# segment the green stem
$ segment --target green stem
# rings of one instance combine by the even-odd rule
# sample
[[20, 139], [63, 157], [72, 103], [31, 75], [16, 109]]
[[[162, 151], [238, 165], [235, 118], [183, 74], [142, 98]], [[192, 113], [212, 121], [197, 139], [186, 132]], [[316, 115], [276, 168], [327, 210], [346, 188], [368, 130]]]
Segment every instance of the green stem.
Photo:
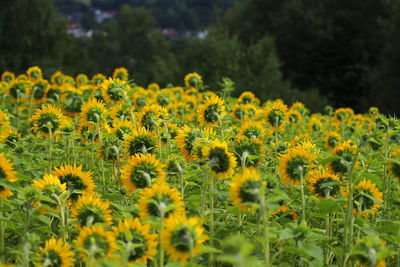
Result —
[[298, 168], [300, 176], [301, 195], [302, 199], [302, 221], [306, 222], [305, 212], [306, 206], [306, 201], [304, 191], [304, 182], [303, 173], [303, 169], [300, 165]]
[[[215, 230], [214, 219], [214, 198], [215, 178], [213, 177], [211, 177], [210, 186], [210, 229], [210, 244], [212, 248], [214, 245], [214, 234]], [[213, 266], [214, 262], [214, 255], [212, 252], [210, 255], [210, 259], [209, 266]]]
[[263, 188], [260, 193], [260, 208], [261, 210], [260, 214], [262, 222], [263, 228], [264, 249], [264, 266], [266, 267], [270, 267], [270, 247], [269, 234], [268, 227], [269, 229], [268, 218], [268, 213], [265, 201], [264, 192], [264, 188]]

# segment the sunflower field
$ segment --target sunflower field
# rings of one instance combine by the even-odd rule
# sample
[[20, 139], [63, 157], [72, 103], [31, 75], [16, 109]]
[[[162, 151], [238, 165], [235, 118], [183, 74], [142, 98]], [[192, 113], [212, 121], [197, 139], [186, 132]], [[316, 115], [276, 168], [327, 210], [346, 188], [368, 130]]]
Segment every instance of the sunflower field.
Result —
[[143, 87], [135, 83], [124, 68], [116, 68], [111, 78], [98, 73], [90, 79], [84, 74], [72, 77], [57, 71], [46, 81], [39, 67], [31, 67], [23, 74], [5, 72], [1, 75], [0, 92], [0, 266], [153, 266], [157, 267], [194, 266], [400, 266], [400, 123], [396, 118], [380, 114], [374, 106], [365, 114], [355, 114], [351, 108], [326, 108], [324, 114], [312, 114], [300, 101], [288, 106], [279, 99], [262, 102], [252, 93], [246, 90], [237, 99], [229, 95], [235, 90], [233, 81], [224, 77], [217, 92], [210, 91], [198, 73], [187, 74], [181, 85], [162, 88], [156, 83]]

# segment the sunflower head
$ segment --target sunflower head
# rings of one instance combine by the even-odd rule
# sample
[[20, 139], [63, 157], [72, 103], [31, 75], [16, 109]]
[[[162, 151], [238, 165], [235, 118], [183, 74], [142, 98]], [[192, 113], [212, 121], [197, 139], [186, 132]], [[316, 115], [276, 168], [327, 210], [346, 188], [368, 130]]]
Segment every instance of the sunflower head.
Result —
[[[0, 153], [0, 181], [4, 181], [12, 183], [17, 181], [16, 173], [14, 169], [13, 163], [2, 153]], [[9, 197], [13, 195], [13, 192], [4, 186], [0, 184], [0, 196], [2, 199], [6, 199]]]
[[52, 238], [46, 241], [44, 247], [39, 247], [39, 251], [37, 254], [38, 259], [38, 263], [43, 266], [56, 266], [69, 267], [73, 267], [75, 262], [74, 254], [71, 250], [71, 246], [67, 243], [65, 243], [61, 238], [56, 240], [53, 236]]
[[122, 153], [122, 148], [119, 139], [113, 136], [103, 139], [99, 149], [99, 156], [106, 161], [110, 162], [114, 162], [119, 160], [119, 159], [123, 157]]
[[379, 109], [376, 107], [370, 107], [368, 113], [370, 117], [374, 118], [378, 117], [380, 113], [379, 114]]
[[58, 177], [61, 183], [63, 184], [65, 183], [67, 187], [67, 191], [69, 195], [71, 200], [75, 201], [81, 193], [91, 193], [95, 190], [95, 185], [91, 175], [94, 175], [90, 172], [82, 171], [82, 166], [71, 165], [67, 164], [64, 164], [52, 170], [52, 174]]
[[[50, 198], [54, 198], [54, 195], [59, 196], [64, 193], [66, 192], [66, 185], [64, 182], [62, 185], [58, 177], [51, 174], [45, 174], [42, 179], [35, 180], [32, 185], [32, 186], [36, 188], [40, 191], [46, 196]], [[51, 206], [55, 206], [56, 204], [49, 203], [45, 202]]]
[[226, 142], [221, 142], [217, 140], [213, 140], [208, 145], [203, 147], [202, 152], [205, 159], [208, 163], [211, 171], [214, 174], [219, 178], [224, 178], [230, 176], [233, 172], [237, 164], [236, 159], [232, 153], [228, 151], [228, 147]]
[[325, 137], [325, 147], [329, 149], [333, 149], [336, 148], [339, 143], [340, 143], [341, 139], [340, 135], [336, 132], [334, 131], [330, 131], [332, 132], [327, 133]]
[[84, 226], [94, 225], [98, 223], [102, 223], [111, 224], [112, 220], [111, 210], [109, 208], [110, 202], [103, 200], [95, 194], [93, 193], [91, 194], [85, 194], [79, 197], [77, 201], [72, 208], [71, 217], [76, 220], [78, 229]]
[[391, 153], [392, 158], [389, 163], [389, 171], [391, 175], [392, 175], [399, 180], [400, 180], [400, 148], [397, 149]]
[[239, 134], [248, 138], [257, 138], [262, 140], [264, 139], [266, 135], [266, 131], [264, 126], [262, 122], [256, 121], [246, 121], [241, 127], [239, 133]]
[[15, 74], [11, 72], [7, 71], [6, 71], [2, 73], [1, 77], [1, 81], [5, 82], [9, 84], [13, 82], [15, 79]]
[[140, 208], [140, 216], [142, 220], [147, 220], [150, 216], [160, 218], [167, 218], [171, 216], [175, 216], [184, 212], [184, 202], [182, 201], [182, 197], [180, 193], [177, 189], [171, 187], [164, 181], [160, 180], [152, 185], [150, 188], [145, 188], [139, 193], [141, 198], [137, 201]]
[[258, 204], [260, 199], [260, 191], [262, 184], [260, 177], [256, 170], [253, 168], [245, 168], [243, 172], [234, 176], [230, 184], [230, 191], [231, 199], [234, 205], [238, 206], [244, 211], [249, 209], [251, 204]]
[[127, 105], [117, 104], [110, 108], [110, 118], [113, 120], [122, 120], [120, 121], [130, 120], [131, 118], [130, 110]]
[[339, 108], [335, 110], [334, 117], [336, 120], [340, 122], [344, 122], [348, 121], [354, 117], [354, 111], [350, 108]]
[[319, 198], [323, 198], [336, 197], [340, 192], [341, 182], [340, 178], [336, 175], [330, 172], [324, 171], [311, 171], [309, 176], [307, 180], [309, 184], [309, 189], [315, 196]]
[[46, 80], [40, 79], [33, 83], [30, 92], [31, 95], [35, 104], [39, 104], [45, 101], [46, 93], [47, 92], [50, 85], [49, 84]]
[[95, 98], [93, 98], [81, 105], [81, 112], [80, 116], [81, 120], [81, 124], [86, 125], [94, 125], [104, 120], [107, 114], [107, 110], [104, 104], [100, 101]]
[[261, 140], [257, 138], [248, 138], [244, 136], [239, 136], [235, 142], [234, 146], [237, 162], [241, 163], [242, 167], [253, 167], [257, 166], [261, 163], [264, 156], [264, 150], [263, 145]]
[[14, 80], [8, 87], [8, 93], [12, 98], [15, 101], [21, 101], [21, 100], [24, 96], [26, 97], [27, 92], [30, 85], [30, 83], [26, 81], [22, 81]]
[[275, 101], [275, 102], [269, 105], [266, 109], [264, 114], [266, 122], [272, 127], [277, 128], [279, 128], [283, 126], [287, 119], [287, 113], [288, 109], [286, 105], [285, 105], [280, 101]]
[[157, 142], [156, 138], [154, 134], [143, 127], [139, 127], [141, 128], [133, 129], [131, 133], [132, 134], [127, 135], [123, 144], [125, 150], [127, 154], [127, 155], [132, 156], [139, 153], [142, 154], [148, 154], [146, 153], [154, 154], [156, 150], [157, 146]]
[[183, 127], [177, 130], [176, 141], [178, 147], [179, 147], [181, 152], [187, 161], [194, 159], [194, 149], [195, 141], [202, 138], [206, 137], [207, 134], [211, 134], [212, 130], [211, 130], [204, 132], [197, 128], [191, 128], [186, 125], [183, 126]]
[[354, 201], [354, 214], [360, 214], [364, 217], [368, 217], [368, 216], [376, 213], [380, 208], [383, 202], [383, 193], [378, 189], [376, 185], [369, 180], [363, 179], [360, 183], [354, 186], [354, 191], [353, 195]]
[[116, 68], [113, 73], [113, 77], [114, 79], [118, 79], [122, 81], [128, 81], [129, 76], [128, 74], [128, 70], [126, 68], [122, 67], [118, 68]]
[[201, 246], [207, 239], [207, 237], [204, 233], [204, 229], [201, 224], [200, 218], [196, 217], [187, 218], [187, 217], [183, 212], [183, 214], [171, 216], [165, 220], [165, 230], [161, 234], [163, 243], [167, 253], [171, 260], [176, 261], [181, 261], [184, 265], [192, 253], [192, 255], [197, 255]]
[[113, 252], [117, 250], [116, 241], [115, 236], [113, 232], [106, 231], [103, 226], [93, 226], [93, 225], [89, 227], [84, 227], [79, 231], [79, 235], [74, 242], [79, 252], [79, 256], [81, 257], [83, 261], [88, 261], [89, 257], [97, 261], [104, 258], [113, 258]]
[[140, 111], [138, 119], [139, 125], [145, 128], [150, 131], [156, 131], [157, 127], [161, 129], [160, 123], [163, 121], [168, 118], [168, 113], [166, 109], [158, 104], [154, 104], [150, 106], [146, 106]]
[[30, 67], [27, 71], [27, 73], [29, 80], [34, 81], [35, 81], [39, 80], [43, 78], [42, 70], [37, 66], [33, 66], [35, 67]]
[[242, 92], [238, 99], [238, 103], [243, 104], [259, 103], [259, 100], [255, 97], [254, 93], [253, 93], [249, 91], [245, 91], [243, 92]]
[[158, 83], [151, 83], [147, 86], [147, 90], [155, 92], [158, 92], [160, 89], [160, 87]]
[[64, 83], [64, 74], [62, 72], [58, 71], [54, 73], [53, 73], [50, 80], [53, 85], [60, 86]]
[[290, 124], [295, 124], [301, 121], [302, 117], [302, 115], [298, 111], [294, 109], [290, 109], [287, 114], [288, 122], [292, 123]]
[[300, 145], [293, 148], [289, 149], [288, 153], [279, 156], [279, 171], [283, 181], [286, 183], [290, 183], [292, 187], [293, 186], [299, 183], [301, 178], [306, 179], [308, 175], [310, 170], [312, 169], [314, 165], [313, 161], [315, 160], [316, 156], [315, 154], [310, 152], [304, 145]]
[[101, 84], [102, 96], [103, 96], [107, 103], [119, 103], [123, 102], [125, 97], [126, 91], [127, 91], [129, 86], [127, 82], [119, 79], [115, 79], [109, 78], [111, 79], [106, 80]]
[[348, 140], [341, 143], [336, 146], [333, 152], [334, 155], [337, 156], [337, 159], [333, 160], [329, 165], [330, 170], [338, 174], [343, 174], [347, 172], [349, 170], [351, 162], [352, 162], [355, 156], [357, 148], [357, 146], [353, 144], [351, 140]]
[[149, 154], [135, 154], [129, 158], [127, 164], [122, 168], [121, 175], [121, 179], [128, 191], [133, 192], [137, 189], [141, 189], [143, 188], [150, 187], [155, 180], [164, 180], [165, 176], [165, 172], [163, 171], [164, 165], [160, 161], [156, 159], [155, 155]]
[[106, 79], [106, 77], [102, 74], [97, 74], [92, 77], [92, 81], [93, 85], [97, 86], [96, 87], [102, 84]]
[[302, 116], [305, 116], [309, 114], [310, 112], [305, 106], [303, 103], [299, 102], [294, 102], [291, 107], [290, 109], [298, 111]]
[[170, 177], [175, 177], [180, 174], [181, 175], [185, 166], [186, 163], [184, 158], [179, 154], [172, 154], [168, 156], [166, 166], [167, 176]]
[[185, 86], [188, 87], [192, 87], [197, 88], [197, 89], [201, 87], [203, 83], [202, 78], [198, 73], [194, 72], [195, 73], [190, 73], [185, 76], [184, 78]]
[[65, 111], [68, 115], [72, 116], [76, 115], [81, 112], [81, 108], [84, 103], [84, 100], [82, 96], [82, 92], [77, 89], [72, 85], [68, 83], [66, 83], [62, 85], [61, 90], [63, 92], [62, 97], [62, 106]]
[[199, 105], [197, 112], [198, 113], [198, 117], [200, 124], [207, 126], [211, 126], [216, 125], [221, 122], [225, 115], [226, 115], [225, 108], [224, 100], [221, 98], [217, 96], [213, 96], [210, 98], [206, 98], [203, 104]]
[[351, 259], [357, 261], [355, 267], [387, 267], [386, 263], [385, 258], [387, 254], [384, 251], [386, 246], [386, 242], [376, 237], [371, 236], [367, 236], [359, 240], [355, 245], [351, 254]]
[[36, 109], [34, 116], [30, 119], [34, 126], [33, 128], [35, 131], [47, 136], [51, 131], [53, 134], [64, 126], [65, 122], [65, 118], [61, 110], [57, 107], [50, 105], [45, 105], [40, 109]]
[[150, 233], [150, 224], [142, 224], [138, 218], [134, 219], [127, 219], [119, 221], [118, 227], [113, 227], [113, 230], [120, 248], [123, 250], [128, 251], [128, 261], [132, 263], [135, 262], [146, 264], [148, 260], [152, 260], [154, 256], [157, 252], [157, 235]]

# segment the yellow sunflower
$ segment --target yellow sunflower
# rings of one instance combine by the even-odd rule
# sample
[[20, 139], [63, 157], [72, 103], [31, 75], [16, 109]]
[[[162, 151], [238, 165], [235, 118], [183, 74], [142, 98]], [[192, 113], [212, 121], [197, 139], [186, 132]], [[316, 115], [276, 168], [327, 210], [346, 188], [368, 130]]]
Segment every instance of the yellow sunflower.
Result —
[[265, 120], [270, 126], [276, 128], [280, 128], [283, 126], [287, 119], [287, 115], [288, 109], [286, 105], [285, 105], [280, 101], [276, 101], [269, 105], [268, 105], [266, 109], [264, 114]]
[[266, 136], [266, 132], [265, 127], [262, 122], [249, 120], [247, 121], [245, 121], [240, 128], [239, 135], [245, 136], [248, 138], [257, 138], [263, 140]]
[[300, 122], [302, 120], [302, 116], [299, 111], [296, 110], [291, 108], [287, 113], [288, 122], [292, 124], [296, 124]]
[[28, 79], [32, 81], [36, 81], [42, 79], [43, 77], [42, 70], [37, 66], [33, 66], [35, 67], [30, 67], [27, 71]]
[[30, 120], [33, 124], [33, 130], [43, 135], [48, 136], [50, 132], [53, 134], [60, 129], [64, 127], [65, 122], [65, 118], [61, 110], [57, 107], [50, 105], [45, 105], [40, 109], [35, 109], [35, 113]]
[[225, 104], [223, 99], [217, 96], [213, 96], [210, 98], [206, 98], [203, 104], [199, 105], [198, 110], [197, 108], [198, 119], [201, 125], [206, 126], [211, 126], [216, 125], [221, 122], [224, 117], [226, 114], [225, 108]]
[[245, 168], [243, 172], [234, 176], [230, 184], [230, 193], [232, 202], [235, 206], [239, 206], [241, 210], [245, 211], [251, 208], [250, 204], [258, 204], [260, 197], [260, 191], [262, 184], [258, 172], [253, 168]]
[[114, 79], [110, 78], [110, 79], [104, 81], [100, 86], [102, 91], [102, 95], [107, 103], [111, 104], [112, 103], [122, 103], [124, 100], [126, 92], [127, 91], [129, 86], [127, 82], [119, 79]]
[[7, 113], [1, 110], [0, 111], [0, 132], [10, 126], [10, 121], [9, 117]]
[[350, 108], [339, 108], [335, 110], [334, 117], [337, 121], [341, 122], [345, 122], [353, 118], [354, 116], [354, 111]]
[[153, 91], [156, 92], [160, 90], [160, 87], [158, 83], [151, 83], [147, 86], [147, 90]]
[[53, 85], [61, 86], [64, 82], [64, 74], [62, 72], [58, 71], [56, 72], [51, 76], [50, 80]]
[[125, 142], [124, 140], [123, 146], [127, 155], [132, 156], [139, 153], [142, 154], [146, 154], [148, 153], [153, 154], [156, 152], [157, 144], [157, 138], [154, 134], [143, 127], [140, 127], [136, 129], [133, 129], [131, 133], [127, 136], [125, 138]]
[[38, 261], [41, 266], [52, 266], [69, 267], [73, 267], [75, 262], [74, 254], [71, 250], [71, 246], [67, 243], [65, 243], [61, 238], [56, 240], [53, 236], [52, 238], [46, 241], [44, 247], [39, 247], [39, 253], [37, 253]]
[[94, 224], [100, 223], [111, 224], [113, 217], [111, 214], [111, 210], [109, 209], [110, 205], [110, 201], [105, 201], [100, 198], [96, 194], [92, 193], [93, 194], [85, 194], [79, 197], [77, 201], [74, 204], [72, 208], [71, 217], [75, 219], [77, 223], [77, 227], [78, 229], [85, 226], [96, 225]]
[[104, 120], [108, 112], [104, 104], [100, 101], [94, 98], [93, 98], [81, 105], [81, 112], [79, 116], [80, 118], [80, 124], [83, 125], [90, 125], [96, 124]]
[[79, 255], [85, 263], [91, 258], [95, 262], [101, 259], [108, 258], [113, 258], [113, 254], [117, 249], [116, 241], [114, 233], [110, 231], [106, 231], [102, 225], [95, 226], [91, 225], [93, 226], [88, 227], [84, 227], [79, 231], [79, 235], [74, 242], [79, 252]]
[[228, 177], [233, 174], [234, 169], [237, 164], [234, 154], [228, 151], [228, 147], [226, 142], [221, 142], [217, 140], [212, 140], [209, 145], [203, 147], [202, 152], [204, 158], [208, 163], [213, 174], [222, 179]]
[[283, 182], [288, 183], [293, 187], [295, 185], [300, 183], [300, 179], [302, 174], [303, 179], [307, 179], [309, 172], [313, 167], [314, 163], [312, 162], [316, 159], [316, 155], [310, 152], [304, 147], [304, 146], [300, 145], [293, 148], [289, 149], [288, 153], [279, 156], [279, 166], [278, 168]]
[[139, 126], [143, 127], [150, 131], [156, 131], [158, 126], [160, 129], [162, 125], [160, 125], [163, 120], [167, 119], [168, 115], [168, 111], [163, 107], [157, 104], [154, 104], [150, 106], [145, 106], [138, 115], [138, 120]]
[[285, 215], [284, 218], [286, 218], [292, 221], [296, 221], [298, 220], [298, 216], [297, 212], [293, 211], [291, 211], [292, 209], [287, 206], [280, 206], [278, 210], [274, 215], [274, 217], [279, 218], [283, 215]]
[[[357, 146], [353, 144], [351, 140], [348, 140], [338, 144], [334, 149], [333, 151], [333, 155], [338, 157], [338, 158], [329, 163], [329, 169], [333, 172], [337, 174], [345, 174], [348, 170], [355, 156], [357, 148]], [[356, 162], [355, 166], [357, 166], [359, 162]]]
[[8, 84], [14, 81], [15, 79], [15, 74], [11, 72], [7, 71], [6, 71], [2, 73], [1, 77], [1, 81], [8, 83]]
[[389, 166], [388, 167], [389, 173], [399, 180], [400, 180], [400, 160], [399, 162], [400, 156], [400, 148], [397, 149], [391, 153], [392, 158], [389, 162]]
[[30, 88], [31, 84], [29, 81], [25, 81], [13, 80], [8, 87], [8, 95], [11, 96], [12, 100], [16, 102], [17, 101], [22, 101], [27, 100], [26, 95], [27, 97], [29, 86]]
[[128, 70], [126, 68], [122, 67], [118, 68], [116, 68], [113, 73], [113, 77], [114, 79], [118, 79], [122, 81], [128, 81], [129, 76], [128, 74]]
[[192, 217], [188, 218], [185, 213], [173, 215], [166, 219], [164, 225], [165, 229], [161, 232], [163, 245], [164, 245], [166, 252], [172, 261], [181, 261], [182, 264], [185, 264], [189, 258], [191, 254], [195, 256], [199, 254], [199, 250], [201, 246], [208, 238], [202, 225], [199, 217]]
[[[33, 182], [32, 186], [40, 191], [46, 196], [53, 199], [54, 198], [53, 194], [57, 195], [55, 196], [59, 196], [62, 194], [66, 192], [66, 185], [64, 182], [62, 185], [58, 177], [51, 174], [45, 174], [42, 179], [38, 179], [34, 181]], [[57, 206], [57, 204], [51, 203], [46, 201], [45, 203], [48, 205], [52, 207]]]
[[317, 197], [322, 199], [323, 198], [336, 197], [340, 192], [341, 182], [340, 178], [336, 175], [330, 172], [324, 171], [311, 171], [309, 176], [307, 180], [309, 184], [308, 187], [313, 194]]
[[261, 140], [257, 138], [248, 138], [245, 136], [239, 136], [236, 140], [234, 144], [234, 149], [237, 161], [240, 165], [244, 164], [244, 167], [253, 167], [257, 166], [261, 164], [265, 155], [264, 148]]
[[129, 158], [127, 164], [122, 167], [121, 174], [121, 179], [128, 191], [133, 192], [137, 189], [140, 188], [150, 187], [154, 180], [165, 180], [165, 173], [163, 170], [164, 166], [154, 155], [150, 154], [136, 154]]
[[116, 104], [110, 108], [110, 112], [109, 113], [110, 117], [113, 121], [118, 120], [124, 121], [127, 120], [131, 120], [131, 116], [130, 111], [127, 106], [120, 104]]
[[[8, 182], [12, 183], [17, 181], [16, 173], [14, 169], [13, 163], [2, 153], [0, 153], [0, 180], [4, 181], [5, 180]], [[3, 186], [0, 186], [0, 196], [2, 199], [6, 199], [11, 196], [13, 196], [13, 192], [7, 188]]]
[[199, 88], [202, 84], [202, 78], [198, 73], [194, 72], [195, 73], [190, 73], [185, 76], [184, 79], [185, 85], [186, 87], [190, 87]]
[[216, 135], [212, 128], [205, 128], [201, 130], [197, 128], [191, 128], [186, 125], [183, 126], [183, 127], [177, 130], [175, 139], [177, 144], [180, 149], [181, 152], [184, 156], [187, 161], [193, 160], [195, 156], [194, 153], [194, 147], [195, 141], [200, 139], [207, 138], [211, 138]]
[[339, 134], [337, 132], [333, 131], [327, 133], [325, 137], [325, 147], [331, 150], [332, 149], [333, 149], [341, 142], [341, 138]]
[[47, 80], [39, 79], [33, 83], [31, 88], [29, 91], [29, 98], [30, 96], [35, 104], [39, 104], [44, 102], [46, 98], [46, 93], [48, 90], [50, 86], [50, 85]]
[[241, 104], [250, 104], [254, 102], [259, 102], [259, 101], [253, 93], [249, 91], [245, 91], [243, 92], [242, 92], [238, 99], [238, 103]]
[[383, 192], [380, 191], [375, 184], [374, 184], [369, 180], [363, 179], [360, 183], [354, 186], [353, 198], [354, 200], [354, 211], [355, 215], [360, 214], [364, 217], [375, 214], [380, 208], [383, 201]]
[[63, 164], [52, 171], [52, 174], [58, 177], [61, 183], [65, 183], [71, 200], [75, 201], [81, 193], [85, 193], [89, 194], [93, 192], [95, 188], [95, 185], [92, 177], [92, 173], [88, 171], [82, 171], [82, 166], [71, 165], [67, 164]]
[[151, 216], [161, 218], [163, 214], [164, 219], [165, 218], [184, 212], [184, 202], [182, 201], [182, 197], [180, 193], [177, 189], [169, 187], [169, 185], [163, 181], [158, 181], [151, 186], [151, 188], [145, 188], [139, 193], [140, 197], [138, 203], [140, 210], [140, 216], [142, 220], [146, 221], [150, 215]]
[[130, 263], [137, 262], [142, 263], [146, 265], [148, 260], [153, 260], [154, 256], [157, 252], [157, 235], [150, 233], [150, 224], [142, 224], [138, 218], [130, 219], [120, 220], [117, 227], [112, 227], [117, 241], [119, 241], [121, 249], [125, 249], [130, 248], [128, 256], [128, 260]]

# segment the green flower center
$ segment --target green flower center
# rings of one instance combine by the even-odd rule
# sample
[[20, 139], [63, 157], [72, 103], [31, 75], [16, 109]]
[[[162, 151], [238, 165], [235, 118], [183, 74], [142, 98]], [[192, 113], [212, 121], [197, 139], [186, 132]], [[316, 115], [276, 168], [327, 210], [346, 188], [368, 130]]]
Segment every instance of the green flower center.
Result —
[[104, 237], [98, 234], [93, 234], [90, 236], [86, 237], [86, 238], [83, 243], [84, 249], [89, 253], [93, 253], [95, 259], [103, 258], [107, 253], [109, 249], [109, 245]]
[[[162, 203], [165, 207], [171, 206], [169, 205], [173, 204], [173, 201], [169, 195], [163, 194], [157, 194], [151, 198], [148, 203], [147, 208], [150, 215], [156, 217], [161, 217], [161, 213], [159, 207]], [[175, 209], [171, 209], [164, 214], [164, 218], [168, 218], [169, 216]]]
[[129, 255], [129, 261], [133, 262], [134, 261], [146, 254], [147, 248], [147, 243], [145, 238], [142, 234], [135, 230], [132, 229], [124, 231], [117, 236], [117, 240], [121, 241], [127, 245], [130, 243], [133, 245]]
[[133, 167], [131, 174], [131, 182], [138, 188], [143, 188], [148, 187], [150, 186], [149, 182], [154, 179], [158, 177], [158, 173], [156, 168], [152, 163], [144, 162], [143, 162], [138, 165]]
[[58, 252], [57, 252], [53, 250], [48, 250], [47, 252], [46, 250], [42, 256], [42, 262], [43, 266], [59, 267], [60, 266], [63, 264], [62, 260]]
[[67, 189], [67, 190], [70, 194], [70, 198], [75, 201], [81, 193], [73, 193], [74, 190], [77, 190], [82, 191], [86, 189], [88, 187], [87, 186], [82, 180], [79, 176], [75, 176], [71, 174], [67, 174], [69, 175], [62, 176], [59, 178], [61, 183], [66, 183]]
[[258, 192], [261, 186], [261, 182], [258, 180], [250, 179], [243, 182], [243, 183], [240, 188], [239, 195], [242, 201], [242, 203], [257, 203], [259, 200], [259, 192]]
[[287, 162], [286, 172], [289, 177], [294, 180], [300, 180], [300, 167], [302, 170], [303, 179], [307, 174], [308, 172], [308, 167], [309, 163], [306, 158], [302, 157], [294, 157]]
[[274, 126], [279, 126], [283, 124], [284, 120], [284, 113], [280, 110], [273, 110], [268, 114], [267, 118], [269, 123]]
[[336, 196], [339, 191], [340, 187], [340, 183], [337, 181], [329, 177], [319, 179], [313, 186], [314, 186], [314, 191], [317, 196], [324, 198], [326, 198], [328, 195], [333, 197]]
[[38, 130], [45, 133], [49, 133], [51, 128], [52, 133], [53, 133], [58, 129], [60, 125], [60, 121], [59, 117], [55, 114], [51, 113], [44, 113], [46, 114], [42, 114], [38, 120]]
[[125, 87], [117, 84], [111, 84], [108, 86], [107, 93], [111, 99], [111, 100], [115, 101], [119, 101], [119, 100], [123, 99], [124, 95]]
[[213, 148], [212, 148], [209, 154], [209, 158], [211, 162], [211, 168], [214, 172], [219, 173], [223, 173], [229, 170], [230, 166], [229, 157], [225, 150], [221, 148], [217, 147]]
[[204, 117], [205, 121], [209, 123], [214, 123], [219, 121], [220, 115], [220, 109], [219, 105], [215, 104], [213, 104], [209, 106], [205, 109]]
[[155, 152], [155, 148], [156, 144], [155, 142], [150, 136], [146, 135], [140, 135], [131, 140], [129, 146], [129, 155], [133, 155], [137, 153], [145, 154], [147, 153], [154, 154]]
[[193, 249], [196, 236], [195, 235], [187, 226], [182, 226], [172, 232], [171, 238], [171, 242], [174, 248], [179, 251], [182, 252], [190, 252], [190, 248], [192, 248]]

